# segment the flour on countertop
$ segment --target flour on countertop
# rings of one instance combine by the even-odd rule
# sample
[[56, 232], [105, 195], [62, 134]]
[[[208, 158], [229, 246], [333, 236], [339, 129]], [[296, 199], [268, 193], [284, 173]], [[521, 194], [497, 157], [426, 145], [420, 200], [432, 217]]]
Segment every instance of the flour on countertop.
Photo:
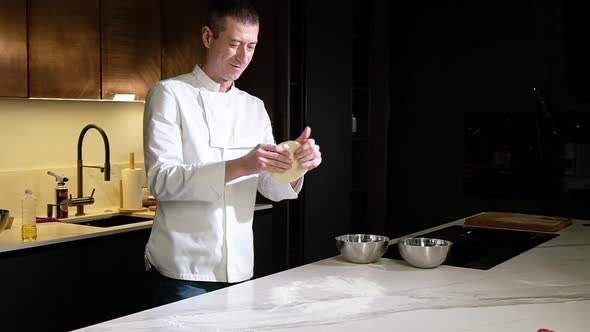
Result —
[[379, 285], [365, 278], [350, 278], [333, 276], [314, 278], [304, 281], [295, 281], [290, 283], [285, 286], [272, 289], [272, 296], [273, 304], [278, 305], [291, 305], [299, 303], [308, 303], [313, 298], [312, 303], [321, 299], [329, 300], [334, 299], [372, 297], [385, 296], [385, 290]]

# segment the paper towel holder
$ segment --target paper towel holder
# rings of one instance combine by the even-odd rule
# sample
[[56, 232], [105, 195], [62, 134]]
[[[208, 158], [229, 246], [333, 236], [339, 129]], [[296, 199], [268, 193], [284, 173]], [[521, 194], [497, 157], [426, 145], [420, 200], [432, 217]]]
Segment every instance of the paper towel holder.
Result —
[[[149, 210], [145, 207], [137, 208], [125, 208], [124, 205], [123, 185], [123, 181], [121, 178], [120, 183], [120, 203], [119, 212], [124, 213], [143, 212]], [[129, 155], [129, 169], [135, 170], [135, 167], [134, 152], [130, 152]]]

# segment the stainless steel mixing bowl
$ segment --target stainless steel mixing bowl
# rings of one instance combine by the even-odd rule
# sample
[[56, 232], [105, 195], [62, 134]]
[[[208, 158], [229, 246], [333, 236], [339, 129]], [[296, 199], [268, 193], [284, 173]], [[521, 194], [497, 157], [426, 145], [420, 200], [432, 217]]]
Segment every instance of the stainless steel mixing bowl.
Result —
[[371, 263], [377, 261], [387, 250], [389, 243], [389, 238], [381, 235], [363, 234], [347, 234], [336, 237], [336, 244], [337, 248], [344, 258], [349, 261], [355, 263]]
[[430, 238], [405, 238], [398, 241], [398, 246], [400, 254], [405, 261], [413, 266], [420, 268], [433, 268], [442, 264], [446, 259], [452, 246], [452, 242], [446, 240]]
[[0, 209], [0, 233], [3, 231], [6, 226], [8, 222], [9, 216], [9, 212], [8, 210]]

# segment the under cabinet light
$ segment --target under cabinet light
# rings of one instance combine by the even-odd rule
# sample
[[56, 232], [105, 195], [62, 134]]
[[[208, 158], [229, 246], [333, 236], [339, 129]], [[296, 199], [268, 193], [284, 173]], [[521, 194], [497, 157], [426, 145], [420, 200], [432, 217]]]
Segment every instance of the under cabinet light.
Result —
[[115, 93], [114, 95], [113, 93], [113, 100], [118, 101], [134, 101], [135, 99], [135, 94], [119, 94]]

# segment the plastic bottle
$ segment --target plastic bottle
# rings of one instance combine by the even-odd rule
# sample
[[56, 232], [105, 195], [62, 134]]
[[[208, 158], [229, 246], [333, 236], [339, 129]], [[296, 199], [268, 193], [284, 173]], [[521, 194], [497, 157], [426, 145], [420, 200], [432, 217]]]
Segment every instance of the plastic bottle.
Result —
[[21, 201], [22, 205], [22, 221], [21, 232], [22, 240], [25, 242], [35, 241], [37, 238], [36, 215], [36, 199], [33, 195], [31, 189], [26, 189], [25, 194]]

